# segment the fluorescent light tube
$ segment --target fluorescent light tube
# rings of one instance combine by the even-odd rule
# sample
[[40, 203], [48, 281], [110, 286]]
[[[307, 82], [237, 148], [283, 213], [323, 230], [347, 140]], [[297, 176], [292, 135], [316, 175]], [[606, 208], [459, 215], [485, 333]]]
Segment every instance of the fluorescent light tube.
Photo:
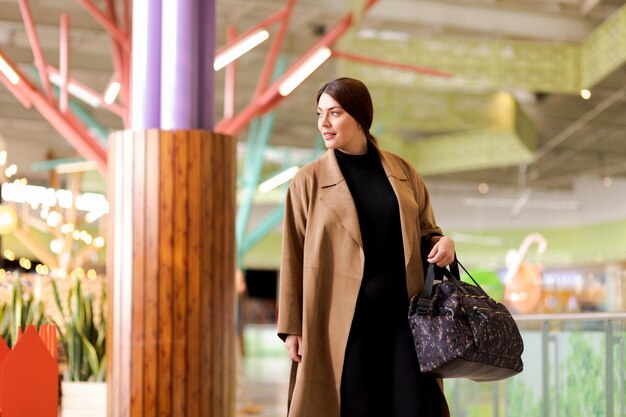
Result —
[[258, 188], [259, 192], [266, 193], [284, 183], [292, 179], [296, 174], [299, 170], [300, 167], [294, 166], [261, 183]]
[[[96, 95], [75, 84], [71, 81], [69, 81], [67, 87], [68, 92], [77, 98], [95, 108], [100, 107], [102, 103], [101, 99]], [[49, 72], [49, 81], [59, 87], [60, 87], [62, 83], [62, 79], [59, 74], [54, 72]]]
[[264, 41], [269, 38], [269, 32], [266, 30], [258, 30], [249, 35], [215, 57], [214, 62], [214, 70], [217, 71], [221, 69], [227, 65], [252, 49]]
[[104, 94], [104, 99], [105, 103], [109, 104], [109, 105], [113, 103], [116, 99], [119, 92], [121, 88], [121, 84], [119, 82], [115, 81], [111, 83], [110, 83]]
[[59, 164], [55, 169], [55, 172], [59, 174], [67, 174], [81, 172], [93, 171], [97, 169], [97, 163], [94, 161], [87, 160], [85, 161], [75, 162]]
[[309, 58], [286, 79], [279, 85], [279, 93], [283, 96], [287, 96], [301, 83], [328, 59], [332, 54], [330, 49], [326, 47], [322, 47]]
[[9, 80], [13, 85], [17, 85], [19, 83], [20, 79], [19, 75], [18, 75], [8, 62], [5, 61], [1, 55], [0, 57], [0, 70]]

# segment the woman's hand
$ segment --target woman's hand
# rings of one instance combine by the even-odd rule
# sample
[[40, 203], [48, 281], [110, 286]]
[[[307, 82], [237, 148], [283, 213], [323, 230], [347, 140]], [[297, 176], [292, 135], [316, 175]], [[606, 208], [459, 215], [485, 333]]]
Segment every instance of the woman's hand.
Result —
[[455, 245], [453, 240], [446, 236], [442, 236], [439, 240], [433, 247], [429, 254], [428, 253], [427, 261], [432, 264], [433, 263], [441, 267], [445, 267], [451, 264], [454, 260]]
[[285, 346], [288, 352], [289, 358], [293, 361], [300, 363], [302, 359], [302, 336], [290, 335], [285, 338]]

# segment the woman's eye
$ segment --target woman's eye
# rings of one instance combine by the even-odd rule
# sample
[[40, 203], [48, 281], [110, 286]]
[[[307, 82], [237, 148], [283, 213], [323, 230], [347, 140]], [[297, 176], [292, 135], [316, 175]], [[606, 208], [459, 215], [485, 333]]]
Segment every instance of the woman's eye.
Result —
[[331, 112], [332, 115], [336, 117], [340, 115], [340, 113], [338, 112]]

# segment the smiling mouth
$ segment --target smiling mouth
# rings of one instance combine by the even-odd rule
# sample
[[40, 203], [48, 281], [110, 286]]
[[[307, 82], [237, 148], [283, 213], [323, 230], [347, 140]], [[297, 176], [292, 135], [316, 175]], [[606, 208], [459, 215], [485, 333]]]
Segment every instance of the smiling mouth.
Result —
[[323, 135], [324, 139], [330, 139], [334, 138], [336, 134], [332, 133], [324, 133]]

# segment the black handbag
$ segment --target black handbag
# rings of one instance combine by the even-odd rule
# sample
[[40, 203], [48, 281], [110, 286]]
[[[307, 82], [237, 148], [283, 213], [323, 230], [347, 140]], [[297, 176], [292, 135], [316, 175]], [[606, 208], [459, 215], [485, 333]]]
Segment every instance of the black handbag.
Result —
[[461, 281], [456, 256], [450, 270], [431, 264], [427, 267], [423, 291], [411, 298], [409, 310], [409, 319], [421, 372], [430, 374], [439, 378], [468, 378], [478, 382], [501, 380], [520, 373], [523, 369], [521, 355], [523, 351], [523, 341], [516, 323], [506, 307], [492, 299], [470, 275], [475, 286]]

